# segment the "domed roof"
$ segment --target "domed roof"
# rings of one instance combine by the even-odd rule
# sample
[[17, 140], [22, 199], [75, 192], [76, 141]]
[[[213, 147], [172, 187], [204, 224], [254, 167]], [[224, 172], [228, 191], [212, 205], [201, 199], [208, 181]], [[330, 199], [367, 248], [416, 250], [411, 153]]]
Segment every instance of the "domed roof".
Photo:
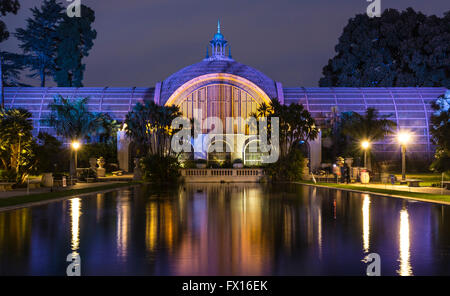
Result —
[[163, 81], [162, 84], [160, 100], [161, 104], [164, 104], [175, 91], [181, 86], [192, 79], [203, 75], [217, 73], [224, 73], [236, 75], [246, 79], [252, 82], [262, 89], [270, 98], [275, 98], [277, 95], [275, 81], [271, 79], [259, 71], [253, 68], [230, 59], [221, 60], [221, 59], [206, 59], [201, 62], [189, 66], [173, 74]]

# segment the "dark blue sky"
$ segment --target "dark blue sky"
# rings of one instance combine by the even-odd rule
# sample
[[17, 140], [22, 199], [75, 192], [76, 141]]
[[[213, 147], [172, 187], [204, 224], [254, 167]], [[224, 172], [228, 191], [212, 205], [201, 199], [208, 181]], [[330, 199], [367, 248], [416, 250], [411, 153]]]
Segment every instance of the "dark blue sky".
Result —
[[[364, 13], [369, 3], [363, 0], [156, 0], [80, 0], [96, 11], [95, 29], [99, 33], [90, 55], [85, 61], [87, 65], [84, 82], [84, 86], [153, 86], [158, 81], [163, 80], [172, 73], [188, 65], [198, 62], [204, 57], [207, 43], [215, 33], [217, 18], [221, 18], [222, 32], [231, 45], [233, 58], [240, 62], [257, 68], [273, 79], [282, 82], [284, 86], [317, 86], [323, 67], [334, 54], [334, 46], [349, 18], [359, 13]], [[444, 11], [450, 10], [450, 2], [446, 0], [381, 0], [383, 10], [387, 8], [403, 9], [410, 7], [428, 14], [442, 16]], [[20, 0], [22, 7], [18, 15], [11, 15], [4, 18], [10, 31], [26, 26], [24, 21], [30, 14], [29, 7], [42, 5], [40, 0]], [[18, 51], [16, 38], [12, 37], [1, 45], [3, 50]], [[32, 85], [39, 85], [39, 81], [33, 80]]]

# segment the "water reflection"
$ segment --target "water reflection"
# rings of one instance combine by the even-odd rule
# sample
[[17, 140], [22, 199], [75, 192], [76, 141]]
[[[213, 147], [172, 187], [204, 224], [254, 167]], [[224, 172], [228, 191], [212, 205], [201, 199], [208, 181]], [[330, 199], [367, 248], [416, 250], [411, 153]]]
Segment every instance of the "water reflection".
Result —
[[363, 223], [363, 249], [365, 253], [369, 253], [370, 241], [370, 198], [368, 194], [364, 194], [363, 207], [362, 205]]
[[399, 252], [400, 250], [399, 259], [400, 264], [398, 274], [402, 276], [409, 276], [413, 275], [412, 269], [410, 261], [410, 228], [408, 211], [405, 209], [400, 210], [400, 217], [399, 240]]
[[450, 275], [450, 241], [448, 234], [450, 227], [450, 207], [408, 202], [402, 200], [295, 185], [276, 186], [259, 184], [185, 184], [180, 189], [174, 188], [159, 190], [149, 187], [121, 190], [91, 197], [80, 198], [14, 211], [0, 212], [0, 274], [65, 275], [68, 246], [74, 252], [82, 254], [84, 275], [364, 275], [367, 265], [361, 261], [368, 252], [378, 252], [382, 259], [382, 275], [413, 275], [446, 275]]
[[152, 202], [146, 205], [146, 236], [145, 240], [146, 244], [146, 248], [149, 252], [153, 251], [156, 245], [157, 237], [157, 229], [158, 225], [157, 216], [157, 204], [154, 202]]
[[116, 208], [117, 214], [117, 234], [116, 238], [117, 252], [118, 257], [121, 261], [125, 260], [127, 255], [128, 249], [129, 234], [130, 218], [130, 193], [127, 189], [127, 191], [122, 191], [118, 194], [117, 199], [117, 204]]
[[71, 248], [73, 252], [74, 253], [78, 254], [77, 252], [79, 248], [80, 242], [79, 236], [80, 234], [80, 227], [79, 222], [81, 214], [81, 202], [80, 198], [74, 198], [70, 200], [70, 205], [71, 227]]

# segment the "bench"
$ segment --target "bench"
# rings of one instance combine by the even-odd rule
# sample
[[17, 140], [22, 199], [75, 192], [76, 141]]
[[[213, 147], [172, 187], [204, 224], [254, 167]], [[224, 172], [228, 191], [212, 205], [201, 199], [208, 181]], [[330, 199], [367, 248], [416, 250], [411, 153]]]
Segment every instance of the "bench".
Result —
[[400, 184], [402, 185], [407, 183], [408, 185], [408, 187], [420, 187], [419, 183], [422, 182], [423, 182], [423, 180], [415, 179], [407, 179], [405, 180], [400, 180]]
[[3, 191], [12, 190], [12, 186], [16, 183], [12, 182], [0, 182], [0, 190]]

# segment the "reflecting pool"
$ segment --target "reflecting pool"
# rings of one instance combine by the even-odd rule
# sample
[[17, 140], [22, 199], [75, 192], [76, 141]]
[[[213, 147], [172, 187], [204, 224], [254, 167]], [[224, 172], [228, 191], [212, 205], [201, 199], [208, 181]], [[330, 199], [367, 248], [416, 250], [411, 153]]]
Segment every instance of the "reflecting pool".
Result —
[[0, 275], [65, 275], [69, 263], [65, 260], [70, 253], [81, 256], [81, 275], [365, 275], [367, 266], [365, 257], [370, 253], [378, 253], [381, 258], [381, 275], [450, 275], [450, 206], [438, 205], [299, 185], [237, 184], [186, 184], [176, 188], [158, 189], [147, 186], [129, 188], [82, 198], [78, 197], [29, 208], [0, 212]]

